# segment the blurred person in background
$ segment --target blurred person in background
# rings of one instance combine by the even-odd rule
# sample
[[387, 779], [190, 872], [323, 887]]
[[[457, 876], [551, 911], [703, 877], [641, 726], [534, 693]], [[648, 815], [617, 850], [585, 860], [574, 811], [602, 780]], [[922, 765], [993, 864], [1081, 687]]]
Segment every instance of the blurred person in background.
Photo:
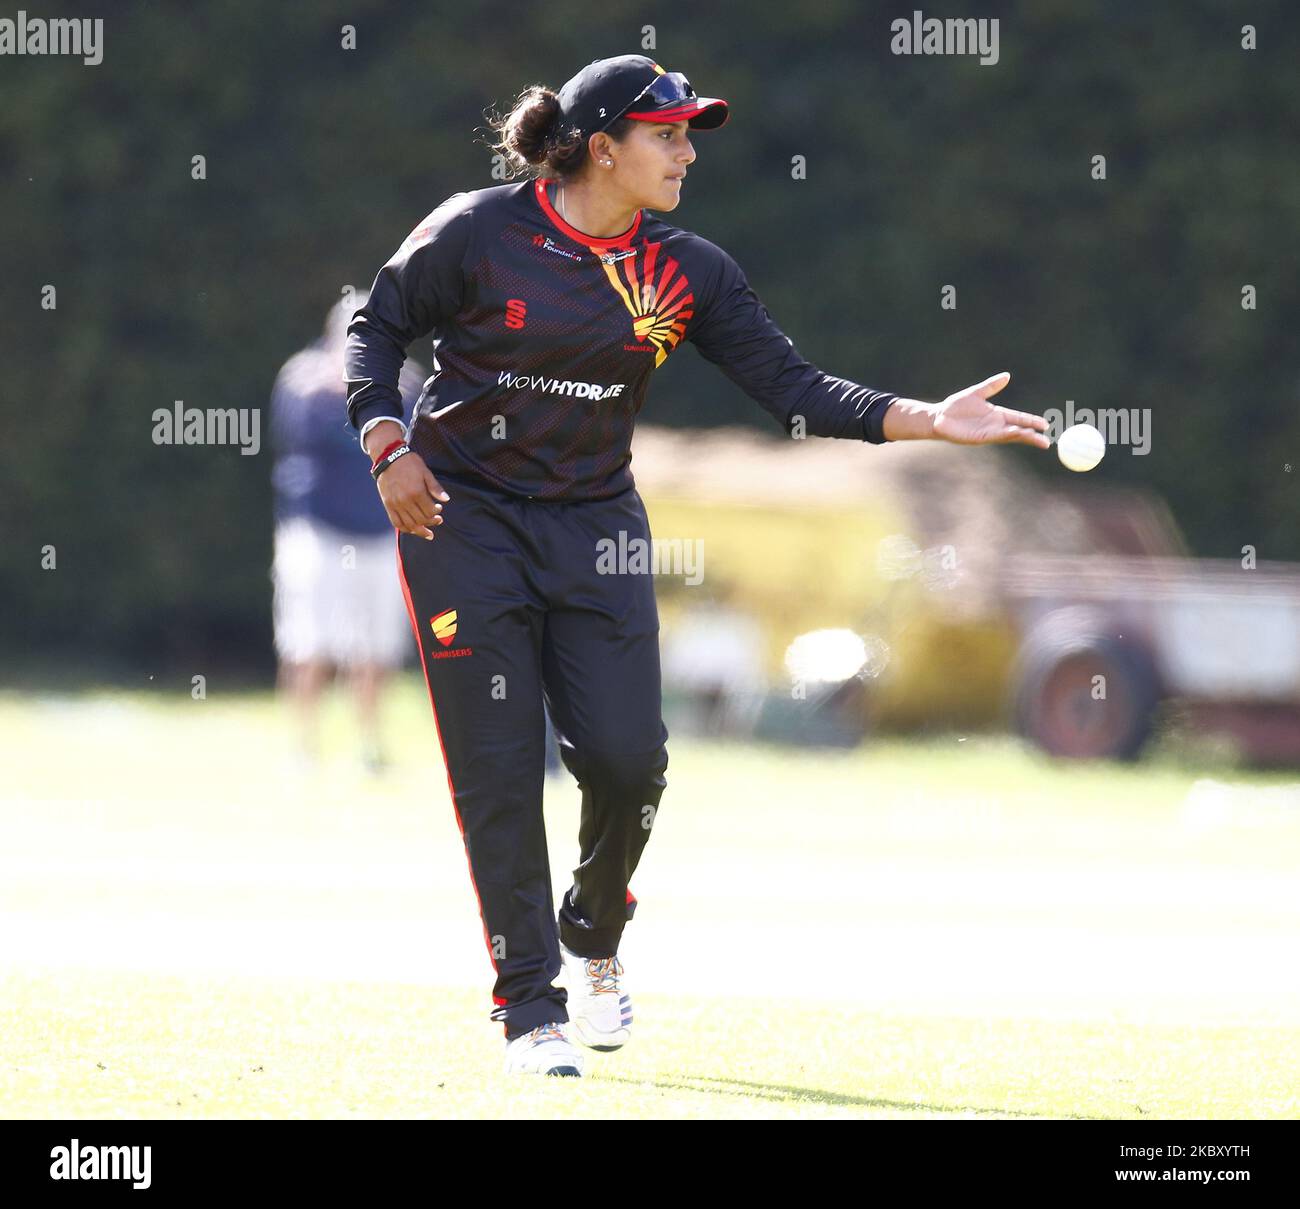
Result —
[[[274, 511], [273, 618], [281, 688], [291, 698], [298, 720], [298, 765], [309, 768], [317, 760], [320, 707], [324, 691], [334, 673], [350, 675], [360, 724], [361, 760], [369, 772], [378, 772], [386, 765], [379, 720], [379, 698], [387, 673], [402, 664], [413, 644], [395, 561], [393, 528], [369, 474], [356, 455], [355, 435], [338, 419], [347, 397], [341, 376], [348, 320], [369, 294], [344, 296], [328, 313], [322, 338], [289, 359], [278, 374], [271, 400]], [[400, 390], [407, 403], [418, 396], [423, 376], [419, 365], [411, 361], [402, 370]]]
[[762, 625], [744, 608], [734, 584], [712, 576], [709, 595], [687, 595], [688, 602], [671, 625], [664, 628], [662, 643], [662, 676], [687, 702], [686, 715], [697, 732], [712, 737], [750, 734], [759, 711], [766, 686]]

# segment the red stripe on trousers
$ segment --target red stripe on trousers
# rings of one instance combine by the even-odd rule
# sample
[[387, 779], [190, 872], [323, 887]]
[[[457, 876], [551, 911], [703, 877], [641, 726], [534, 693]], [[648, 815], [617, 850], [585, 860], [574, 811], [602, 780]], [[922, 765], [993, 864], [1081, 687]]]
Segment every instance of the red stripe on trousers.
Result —
[[[448, 786], [454, 813], [464, 844], [465, 832], [463, 821], [456, 803], [454, 786], [438, 719], [437, 709], [431, 685], [418, 622], [403, 564], [400, 542], [400, 532], [395, 529], [397, 563], [403, 594], [413, 630], [434, 718], [436, 731], [447, 774]], [[483, 927], [484, 940], [494, 972], [498, 971], [490, 937], [467, 846], [465, 850], [467, 863]], [[504, 1005], [507, 1001], [493, 995], [494, 1004]], [[507, 1023], [503, 1022], [503, 1032], [508, 1032]]]

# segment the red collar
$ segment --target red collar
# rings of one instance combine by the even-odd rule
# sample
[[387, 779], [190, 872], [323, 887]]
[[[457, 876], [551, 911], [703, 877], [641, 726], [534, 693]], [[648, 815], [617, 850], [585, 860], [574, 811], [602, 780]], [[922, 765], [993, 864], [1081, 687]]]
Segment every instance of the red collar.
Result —
[[542, 178], [535, 181], [534, 193], [542, 210], [554, 226], [568, 238], [587, 247], [600, 248], [629, 245], [640, 224], [642, 211], [638, 210], [631, 226], [623, 233], [615, 237], [601, 238], [588, 235], [567, 223], [552, 205], [547, 195], [546, 186], [554, 182], [555, 178]]

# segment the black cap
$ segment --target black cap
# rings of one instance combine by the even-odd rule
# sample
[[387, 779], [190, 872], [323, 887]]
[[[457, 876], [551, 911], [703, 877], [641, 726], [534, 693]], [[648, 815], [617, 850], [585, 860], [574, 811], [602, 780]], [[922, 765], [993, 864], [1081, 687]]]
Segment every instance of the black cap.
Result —
[[723, 125], [729, 118], [728, 103], [723, 99], [698, 97], [683, 73], [669, 72], [644, 55], [623, 55], [591, 62], [563, 85], [557, 94], [560, 103], [559, 126], [563, 131], [576, 126], [584, 138], [605, 129], [620, 117], [657, 122], [687, 121], [692, 129], [712, 129]]

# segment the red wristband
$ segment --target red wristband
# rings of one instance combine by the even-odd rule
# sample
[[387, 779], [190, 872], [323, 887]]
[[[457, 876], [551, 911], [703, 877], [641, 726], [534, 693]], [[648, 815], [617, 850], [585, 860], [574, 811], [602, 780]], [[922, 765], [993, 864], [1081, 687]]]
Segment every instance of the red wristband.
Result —
[[371, 470], [373, 471], [393, 450], [406, 443], [404, 437], [393, 441], [378, 454], [372, 462]]

